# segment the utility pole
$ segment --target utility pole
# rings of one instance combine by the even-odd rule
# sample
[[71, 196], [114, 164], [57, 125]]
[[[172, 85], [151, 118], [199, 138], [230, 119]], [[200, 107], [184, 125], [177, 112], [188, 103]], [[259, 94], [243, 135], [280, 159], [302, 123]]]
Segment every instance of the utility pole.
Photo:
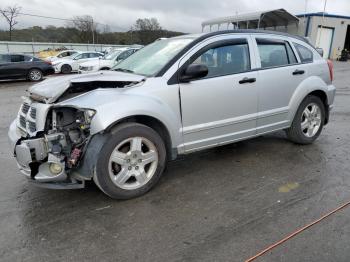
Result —
[[324, 24], [325, 12], [326, 12], [327, 0], [325, 0], [324, 3], [324, 5], [322, 17], [322, 22], [320, 26], [320, 33], [317, 39], [316, 40], [316, 47], [319, 47], [320, 42], [322, 38], [322, 33]]
[[95, 43], [94, 28], [94, 22], [92, 19], [91, 23], [92, 35], [92, 43], [94, 44]]

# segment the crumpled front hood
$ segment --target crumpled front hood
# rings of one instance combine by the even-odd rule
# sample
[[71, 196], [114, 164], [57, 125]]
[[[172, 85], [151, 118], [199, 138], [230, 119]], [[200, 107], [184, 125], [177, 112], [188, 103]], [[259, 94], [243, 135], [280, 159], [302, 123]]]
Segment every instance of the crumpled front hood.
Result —
[[[136, 83], [140, 82], [146, 78], [140, 75], [114, 71], [99, 71], [99, 72], [87, 74], [79, 75], [55, 76], [40, 83], [36, 84], [29, 88], [28, 92], [29, 92], [31, 97], [36, 100], [40, 100], [46, 103], [51, 103], [55, 101], [64, 93], [75, 84], [86, 85], [90, 83], [112, 83], [125, 82]], [[88, 89], [87, 92], [91, 91], [91, 89]]]

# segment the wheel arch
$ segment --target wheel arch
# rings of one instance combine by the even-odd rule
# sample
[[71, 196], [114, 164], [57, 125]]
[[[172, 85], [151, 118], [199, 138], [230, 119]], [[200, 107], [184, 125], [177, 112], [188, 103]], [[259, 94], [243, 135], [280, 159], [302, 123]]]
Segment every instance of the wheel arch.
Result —
[[168, 129], [164, 123], [158, 119], [152, 116], [146, 115], [132, 115], [134, 116], [129, 116], [116, 121], [109, 125], [105, 130], [105, 132], [113, 132], [114, 129], [119, 125], [123, 123], [137, 123], [142, 124], [151, 128], [157, 132], [160, 135], [164, 142], [166, 147], [167, 154], [171, 160], [175, 159], [177, 155], [177, 151], [173, 147], [170, 133]]
[[37, 70], [41, 70], [39, 71], [43, 74], [41, 75], [44, 76], [44, 72], [41, 68], [37, 66], [33, 66], [33, 67], [28, 68], [26, 72], [26, 78], [29, 79], [29, 75], [30, 71], [36, 69]]
[[59, 70], [62, 74], [62, 67], [67, 66], [69, 66], [71, 69], [72, 72], [73, 68], [71, 64], [69, 63], [62, 63], [59, 68]]
[[323, 103], [323, 104], [325, 108], [325, 126], [328, 123], [329, 119], [329, 106], [327, 94], [322, 90], [315, 90], [311, 92], [306, 96], [312, 95], [320, 98]]
[[327, 85], [320, 77], [312, 76], [303, 81], [297, 88], [294, 92], [290, 101], [289, 106], [289, 120], [291, 124], [299, 107], [302, 102], [307, 96], [312, 95], [320, 98], [324, 105], [326, 112], [325, 120], [325, 124], [327, 124], [329, 119], [329, 104], [333, 102], [328, 99], [332, 99], [327, 95], [329, 94]]

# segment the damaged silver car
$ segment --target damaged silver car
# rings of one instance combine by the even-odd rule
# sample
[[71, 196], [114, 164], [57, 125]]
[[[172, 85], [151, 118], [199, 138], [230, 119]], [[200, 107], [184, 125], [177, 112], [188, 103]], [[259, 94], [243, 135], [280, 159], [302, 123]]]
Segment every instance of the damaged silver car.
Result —
[[82, 188], [87, 180], [93, 180], [101, 190], [112, 198], [125, 199], [139, 196], [150, 190], [159, 181], [168, 160], [173, 160], [179, 155], [254, 137], [279, 130], [285, 130], [290, 140], [300, 144], [311, 144], [320, 134], [323, 127], [328, 121], [334, 98], [335, 88], [332, 84], [333, 73], [332, 64], [323, 59], [309, 43], [301, 38], [277, 32], [242, 30], [235, 30], [196, 35], [188, 35], [157, 41], [145, 47], [117, 65], [112, 70], [82, 75], [72, 75], [53, 78], [32, 86], [24, 98], [17, 117], [10, 127], [9, 136], [19, 169], [33, 184], [50, 188]]

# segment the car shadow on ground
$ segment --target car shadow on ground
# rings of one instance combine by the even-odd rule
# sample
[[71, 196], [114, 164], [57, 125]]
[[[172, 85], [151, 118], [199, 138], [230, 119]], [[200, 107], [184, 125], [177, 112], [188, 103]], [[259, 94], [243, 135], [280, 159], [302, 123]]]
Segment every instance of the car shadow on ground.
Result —
[[[203, 181], [208, 180], [212, 180], [214, 175], [217, 178], [223, 176], [223, 183], [225, 180], [225, 176], [230, 176], [232, 180], [237, 175], [237, 184], [242, 175], [255, 164], [262, 161], [269, 162], [277, 150], [290, 151], [297, 151], [300, 146], [293, 144], [287, 140], [283, 132], [279, 132], [274, 134], [234, 143], [193, 153], [188, 155], [180, 156], [175, 160], [169, 162], [160, 181], [155, 188], [143, 196], [139, 197], [139, 201], [151, 199], [159, 193], [162, 195], [159, 191], [168, 190], [173, 184], [188, 184], [195, 183], [194, 180], [199, 178]], [[28, 185], [38, 194], [38, 198], [53, 198], [57, 198], [57, 201], [64, 201], [64, 199], [75, 199], [83, 197], [85, 199], [94, 199], [94, 202], [99, 200], [103, 202], [116, 201], [111, 199], [102, 192], [98, 188], [93, 181], [87, 181], [84, 189], [70, 190], [54, 190], [42, 188], [37, 188], [33, 185]], [[218, 176], [218, 172], [223, 173]], [[167, 193], [171, 194], [171, 190]]]

